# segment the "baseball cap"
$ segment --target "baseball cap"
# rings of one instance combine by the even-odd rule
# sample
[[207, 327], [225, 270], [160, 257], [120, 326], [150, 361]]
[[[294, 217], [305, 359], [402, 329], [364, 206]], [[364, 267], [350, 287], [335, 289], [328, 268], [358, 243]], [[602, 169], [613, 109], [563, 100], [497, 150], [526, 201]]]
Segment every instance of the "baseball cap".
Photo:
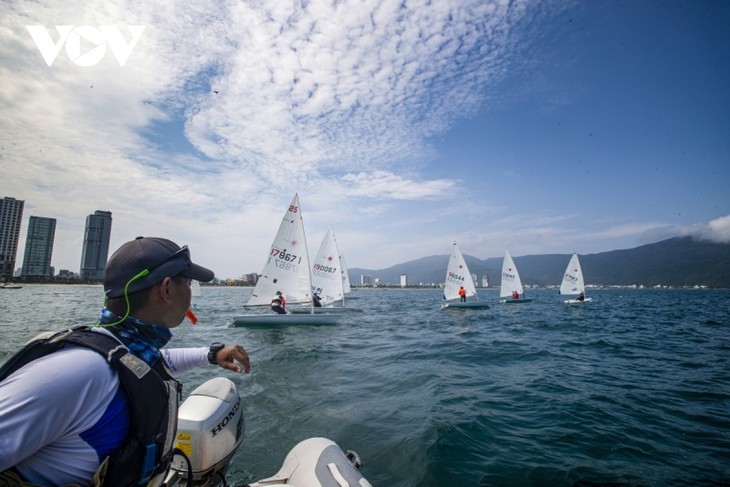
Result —
[[186, 246], [181, 247], [170, 240], [157, 237], [139, 237], [122, 245], [111, 257], [106, 264], [103, 279], [104, 292], [109, 299], [124, 296], [127, 285], [126, 293], [130, 294], [147, 289], [160, 282], [166, 277], [182, 276], [204, 282], [208, 282], [214, 278], [214, 273], [210, 270], [192, 262], [189, 250]]

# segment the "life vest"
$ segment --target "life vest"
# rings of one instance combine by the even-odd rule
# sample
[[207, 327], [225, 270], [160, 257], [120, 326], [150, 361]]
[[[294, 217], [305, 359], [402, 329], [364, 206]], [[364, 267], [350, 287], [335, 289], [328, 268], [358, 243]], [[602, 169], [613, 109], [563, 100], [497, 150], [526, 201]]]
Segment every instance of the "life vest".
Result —
[[0, 382], [25, 365], [41, 357], [68, 346], [79, 346], [93, 350], [102, 355], [117, 373], [122, 387], [128, 397], [132, 415], [131, 432], [122, 447], [104, 459], [95, 473], [93, 485], [106, 487], [117, 486], [155, 486], [161, 484], [172, 460], [177, 423], [177, 411], [182, 392], [182, 385], [171, 374], [161, 359], [153, 367], [131, 353], [114, 338], [105, 334], [91, 331], [82, 326], [60, 332], [49, 332], [38, 335], [7, 361], [0, 369]]

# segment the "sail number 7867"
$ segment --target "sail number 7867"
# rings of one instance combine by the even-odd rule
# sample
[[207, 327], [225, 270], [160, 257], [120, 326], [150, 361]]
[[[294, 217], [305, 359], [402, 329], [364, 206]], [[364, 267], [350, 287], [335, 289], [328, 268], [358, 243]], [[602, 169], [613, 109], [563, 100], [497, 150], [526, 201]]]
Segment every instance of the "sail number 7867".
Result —
[[283, 269], [290, 270], [292, 269], [296, 272], [299, 264], [301, 263], [301, 257], [287, 252], [286, 249], [281, 250], [277, 248], [272, 247], [270, 255], [275, 259], [276, 266]]

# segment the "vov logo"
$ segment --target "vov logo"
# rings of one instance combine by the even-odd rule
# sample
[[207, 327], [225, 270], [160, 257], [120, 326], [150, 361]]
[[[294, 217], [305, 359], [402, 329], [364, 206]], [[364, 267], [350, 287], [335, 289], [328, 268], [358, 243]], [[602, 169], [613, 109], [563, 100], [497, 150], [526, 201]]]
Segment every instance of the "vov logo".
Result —
[[[27, 25], [26, 28], [30, 34], [48, 66], [52, 66], [63, 46], [69, 59], [78, 66], [87, 67], [94, 66], [102, 60], [107, 52], [107, 46], [112, 52], [121, 66], [123, 66], [143, 33], [145, 26], [128, 26], [132, 35], [130, 43], [126, 41], [119, 28], [115, 26], [77, 26], [63, 25], [55, 27], [59, 38], [55, 42], [45, 26]], [[83, 44], [93, 46], [85, 52], [81, 53], [82, 45], [82, 39], [87, 42]]]

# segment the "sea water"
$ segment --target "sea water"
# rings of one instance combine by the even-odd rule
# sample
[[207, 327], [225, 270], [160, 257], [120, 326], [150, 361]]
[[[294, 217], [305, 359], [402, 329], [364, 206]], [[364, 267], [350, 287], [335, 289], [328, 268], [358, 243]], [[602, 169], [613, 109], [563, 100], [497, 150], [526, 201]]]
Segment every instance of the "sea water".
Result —
[[[337, 325], [231, 328], [232, 316], [240, 314], [251, 289], [204, 287], [195, 309], [200, 324], [176, 327], [170, 346], [200, 346], [216, 341], [242, 344], [251, 356], [252, 373], [239, 375], [208, 365], [182, 376], [186, 394], [211, 377], [224, 376], [234, 380], [243, 399], [247, 435], [232, 462], [228, 480], [235, 485], [275, 474], [289, 449], [307, 437], [324, 436], [361, 455], [363, 475], [375, 486], [409, 486], [730, 485], [730, 290], [658, 290], [616, 289], [589, 291], [592, 303], [568, 306], [555, 290], [527, 291], [533, 302], [519, 305], [500, 304], [495, 290], [480, 290], [480, 297], [493, 305], [486, 310], [441, 310], [441, 290], [371, 289], [354, 291], [346, 303], [363, 311], [347, 313]], [[100, 286], [25, 285], [21, 290], [0, 290], [0, 363], [36, 333], [94, 321], [103, 298]]]

